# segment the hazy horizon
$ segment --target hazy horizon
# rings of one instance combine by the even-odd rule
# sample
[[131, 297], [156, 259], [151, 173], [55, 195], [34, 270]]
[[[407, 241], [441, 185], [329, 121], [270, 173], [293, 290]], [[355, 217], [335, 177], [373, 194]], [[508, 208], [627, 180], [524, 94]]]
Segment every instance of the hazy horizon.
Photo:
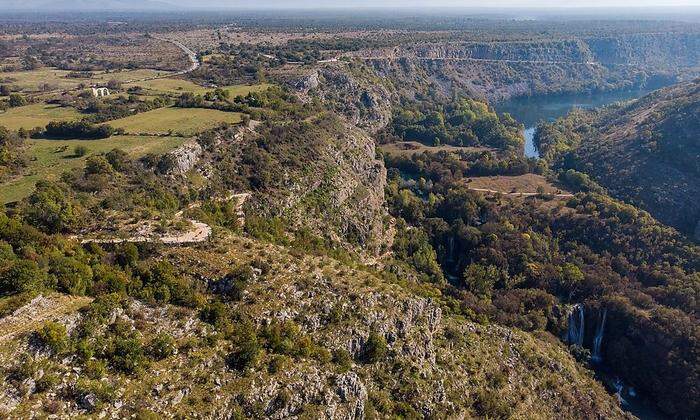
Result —
[[245, 0], [67, 0], [0, 0], [5, 10], [18, 9], [41, 11], [42, 10], [105, 10], [146, 8], [159, 10], [178, 9], [206, 10], [221, 9], [232, 10], [279, 9], [307, 9], [322, 10], [345, 9], [426, 9], [447, 8], [469, 10], [508, 9], [605, 9], [618, 8], [633, 9], [637, 11], [647, 8], [700, 8], [700, 0], [575, 0], [564, 2], [557, 0], [493, 0], [487, 3], [475, 0], [386, 0], [382, 1], [364, 0], [332, 0], [328, 1], [316, 0], [298, 0], [292, 1], [274, 0], [249, 1]]

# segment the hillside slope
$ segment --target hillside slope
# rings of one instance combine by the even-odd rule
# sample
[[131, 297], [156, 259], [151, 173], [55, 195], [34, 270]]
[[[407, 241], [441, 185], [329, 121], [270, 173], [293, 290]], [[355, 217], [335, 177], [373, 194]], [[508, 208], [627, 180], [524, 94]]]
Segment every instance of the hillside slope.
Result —
[[[150, 305], [129, 299], [116, 303], [101, 297], [85, 311], [57, 319], [77, 341], [91, 321], [95, 332], [86, 339], [89, 346], [98, 346], [129, 330], [139, 342], [152, 343], [165, 332], [175, 339], [166, 357], [138, 367], [138, 374], [123, 374], [118, 368], [97, 374], [85, 369], [80, 357], [55, 357], [28, 334], [3, 347], [0, 357], [9, 379], [0, 387], [0, 413], [13, 418], [26, 417], [31, 412], [100, 416], [102, 412], [123, 417], [149, 414], [225, 418], [306, 418], [449, 417], [589, 418], [598, 416], [612, 419], [627, 418], [610, 395], [551, 337], [537, 338], [515, 329], [477, 324], [449, 314], [438, 298], [418, 297], [401, 285], [390, 283], [373, 273], [351, 267], [327, 257], [301, 256], [286, 249], [229, 234], [202, 248], [165, 248], [159, 256], [182, 268], [182, 274], [207, 285], [225, 301], [216, 321], [188, 308]], [[244, 267], [261, 266], [237, 298], [222, 292], [229, 283], [230, 266]], [[237, 364], [245, 320], [252, 322], [256, 356], [243, 366]], [[61, 375], [49, 392], [44, 391], [46, 378]], [[102, 380], [86, 380], [86, 374]], [[104, 356], [94, 353], [99, 363]]]
[[639, 100], [626, 105], [610, 107], [602, 111], [574, 113], [567, 118], [541, 127], [537, 141], [544, 156], [551, 160], [558, 160], [557, 165], [587, 173], [614, 195], [647, 210], [660, 220], [700, 240], [700, 134], [700, 79], [692, 82], [657, 91]]

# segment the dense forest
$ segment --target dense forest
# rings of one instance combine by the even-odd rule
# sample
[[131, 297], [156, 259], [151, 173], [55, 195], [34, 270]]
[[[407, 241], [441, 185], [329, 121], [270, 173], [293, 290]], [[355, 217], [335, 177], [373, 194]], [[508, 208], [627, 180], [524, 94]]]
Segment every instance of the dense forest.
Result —
[[597, 111], [579, 111], [555, 122], [540, 126], [535, 140], [544, 158], [548, 160], [555, 169], [572, 169], [588, 174], [594, 180], [609, 190], [612, 195], [645, 209], [663, 222], [675, 227], [689, 236], [699, 238], [696, 233], [700, 225], [700, 207], [697, 198], [700, 194], [700, 144], [698, 140], [700, 132], [700, 81], [691, 82], [655, 92], [635, 102], [613, 106]]
[[[600, 363], [613, 369], [644, 392], [654, 396], [660, 408], [670, 414], [691, 417], [698, 408], [687, 396], [698, 396], [698, 351], [700, 343], [697, 314], [700, 291], [700, 249], [671, 228], [662, 225], [645, 212], [601, 194], [602, 189], [584, 175], [574, 171], [562, 172], [561, 180], [582, 192], [570, 199], [486, 197], [467, 188], [462, 177], [482, 172], [477, 159], [441, 152], [404, 158], [386, 157], [390, 178], [387, 195], [392, 214], [399, 218], [398, 233], [394, 248], [398, 260], [416, 270], [421, 281], [440, 284], [445, 294], [456, 297], [461, 311], [476, 319], [485, 319], [531, 331], [547, 331], [559, 337], [567, 337], [567, 306], [583, 305], [585, 316], [584, 340], [571, 344], [571, 350], [583, 363], [595, 366]], [[594, 339], [603, 321], [605, 332], [602, 347], [597, 348]], [[506, 166], [502, 174], [513, 174], [512, 170]]]

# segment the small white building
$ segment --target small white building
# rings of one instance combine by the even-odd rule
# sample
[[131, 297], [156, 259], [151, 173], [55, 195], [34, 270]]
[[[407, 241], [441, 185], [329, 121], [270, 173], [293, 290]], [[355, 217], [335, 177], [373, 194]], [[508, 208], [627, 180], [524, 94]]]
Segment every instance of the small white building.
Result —
[[101, 97], [109, 96], [110, 95], [110, 91], [106, 87], [98, 88], [93, 87], [92, 90], [93, 95], [98, 98]]

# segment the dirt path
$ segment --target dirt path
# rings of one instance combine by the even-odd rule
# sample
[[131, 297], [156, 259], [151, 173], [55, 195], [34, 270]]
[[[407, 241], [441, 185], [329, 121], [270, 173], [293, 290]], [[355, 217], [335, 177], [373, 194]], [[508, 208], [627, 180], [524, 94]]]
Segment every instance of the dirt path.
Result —
[[569, 198], [574, 197], [574, 194], [566, 193], [555, 194], [549, 193], [551, 194], [545, 193], [541, 194], [536, 192], [511, 192], [499, 191], [490, 189], [482, 188], [474, 188], [468, 187], [469, 190], [473, 191], [490, 193], [495, 194], [499, 194], [509, 196], [513, 196], [528, 197], [541, 195], [545, 196], [549, 196], [557, 198]]
[[42, 324], [47, 321], [54, 320], [58, 320], [62, 317], [68, 315], [89, 304], [93, 298], [85, 297], [78, 297], [59, 294], [54, 294], [46, 297], [41, 295], [38, 296], [25, 305], [18, 309], [12, 314], [0, 319], [0, 343], [6, 342], [18, 335], [36, 330]]
[[[191, 229], [185, 232], [164, 234], [160, 235], [154, 234], [145, 234], [122, 238], [121, 237], [103, 238], [86, 238], [80, 239], [81, 243], [109, 244], [150, 242], [153, 243], [157, 242], [171, 245], [190, 244], [204, 242], [212, 235], [212, 229], [208, 224], [192, 219], [187, 219], [192, 225]], [[236, 213], [239, 224], [243, 225], [245, 221], [243, 206], [251, 194], [249, 193], [232, 193], [225, 197], [214, 200], [220, 202], [225, 201], [236, 200]], [[181, 210], [175, 214], [175, 218], [181, 218], [186, 210], [197, 208], [201, 206], [200, 202], [191, 203], [186, 209]]]

